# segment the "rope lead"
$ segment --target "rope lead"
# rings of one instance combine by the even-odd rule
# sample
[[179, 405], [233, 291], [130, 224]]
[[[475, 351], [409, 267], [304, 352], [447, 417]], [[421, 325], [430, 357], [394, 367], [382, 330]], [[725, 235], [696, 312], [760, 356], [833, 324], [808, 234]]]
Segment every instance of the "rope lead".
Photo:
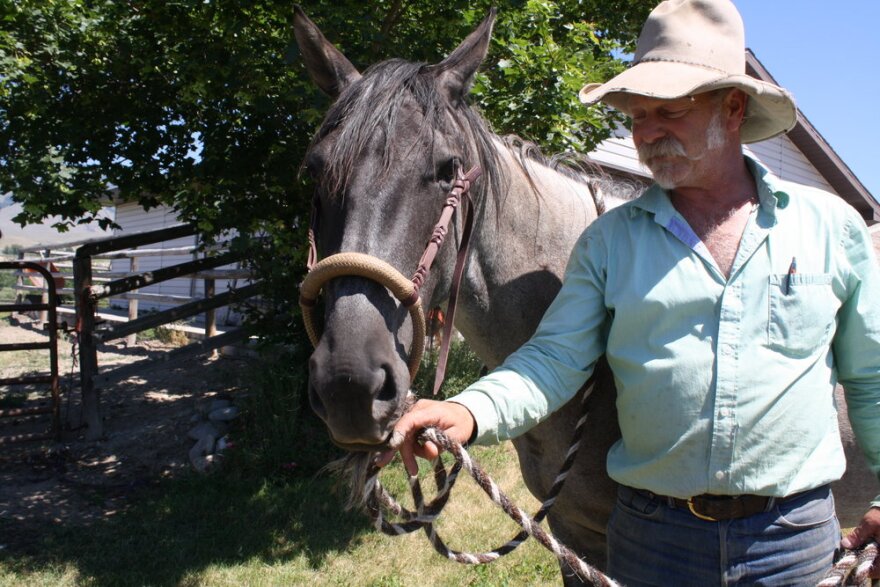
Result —
[[[438, 492], [432, 501], [425, 503], [418, 477], [413, 475], [409, 480], [416, 511], [405, 509], [384, 489], [378, 479], [380, 468], [373, 464], [368, 472], [365, 490], [367, 509], [376, 528], [386, 534], [395, 536], [423, 529], [437, 552], [450, 560], [465, 564], [482, 564], [491, 562], [511, 552], [531, 536], [563, 562], [583, 580], [597, 587], [617, 587], [618, 583], [584, 561], [552, 535], [541, 528], [540, 524], [559, 492], [569, 469], [574, 460], [574, 454], [570, 453], [547, 498], [534, 517], [530, 517], [513, 503], [489, 476], [476, 464], [462, 445], [435, 428], [428, 428], [422, 432], [420, 440], [429, 440], [453, 455], [454, 461], [448, 473], [439, 458], [434, 461], [434, 479]], [[509, 515], [523, 530], [503, 545], [491, 551], [477, 554], [456, 551], [449, 548], [435, 531], [433, 524], [447, 502], [462, 467], [468, 472], [487, 495]], [[577, 441], [586, 418], [582, 418], [575, 432]], [[400, 519], [397, 523], [385, 519], [385, 511]]]
[[869, 587], [872, 583], [869, 574], [873, 563], [878, 554], [878, 546], [876, 542], [870, 541], [859, 550], [845, 550], [824, 579], [816, 587], [829, 587], [848, 586]]

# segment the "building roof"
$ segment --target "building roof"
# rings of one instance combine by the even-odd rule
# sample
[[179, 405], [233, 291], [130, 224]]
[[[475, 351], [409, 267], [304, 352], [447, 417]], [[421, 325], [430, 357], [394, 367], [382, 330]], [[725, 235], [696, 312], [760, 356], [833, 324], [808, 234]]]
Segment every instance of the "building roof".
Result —
[[[788, 137], [840, 196], [858, 211], [869, 224], [880, 222], [880, 205], [877, 201], [841, 158], [798, 108], [798, 116], [796, 126], [788, 133]], [[750, 49], [746, 49], [747, 73], [757, 79], [779, 85]]]

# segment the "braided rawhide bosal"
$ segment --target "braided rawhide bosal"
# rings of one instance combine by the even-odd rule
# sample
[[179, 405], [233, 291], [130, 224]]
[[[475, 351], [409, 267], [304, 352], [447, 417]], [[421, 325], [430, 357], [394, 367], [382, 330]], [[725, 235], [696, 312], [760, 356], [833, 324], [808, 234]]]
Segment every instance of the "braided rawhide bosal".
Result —
[[[374, 464], [368, 472], [364, 492], [366, 506], [376, 528], [389, 535], [406, 534], [422, 528], [437, 552], [449, 559], [464, 564], [482, 564], [491, 562], [511, 552], [531, 536], [563, 562], [583, 580], [595, 586], [612, 587], [617, 583], [584, 561], [539, 525], [552, 506], [562, 488], [577, 455], [584, 425], [587, 419], [586, 401], [590, 390], [585, 390], [583, 400], [585, 409], [574, 430], [573, 439], [563, 464], [545, 500], [535, 515], [531, 518], [511, 501], [491, 478], [474, 462], [465, 448], [435, 428], [428, 428], [421, 433], [419, 441], [432, 441], [440, 448], [451, 453], [455, 460], [447, 474], [439, 457], [434, 463], [434, 478], [438, 493], [432, 501], [425, 503], [418, 476], [409, 476], [409, 482], [415, 506], [415, 512], [404, 508], [384, 489], [378, 479], [380, 468]], [[433, 524], [448, 501], [452, 489], [462, 468], [468, 472], [487, 495], [524, 529], [503, 545], [488, 552], [475, 554], [450, 550], [434, 529]], [[396, 523], [386, 520], [385, 511], [400, 519]]]
[[830, 587], [847, 586], [870, 587], [872, 582], [869, 576], [870, 569], [878, 554], [878, 544], [872, 541], [859, 550], [845, 550], [840, 558], [817, 587]]
[[[313, 346], [317, 347], [320, 337], [320, 332], [313, 315], [318, 295], [326, 282], [338, 276], [358, 276], [371, 279], [385, 286], [400, 301], [410, 297], [415, 289], [412, 281], [403, 276], [390, 264], [380, 259], [358, 252], [346, 252], [327, 257], [312, 267], [300, 287], [300, 297], [299, 302], [306, 331]], [[425, 322], [424, 313], [419, 298], [415, 297], [408, 309], [413, 324], [413, 340], [410, 352], [409, 366], [410, 378], [414, 380], [420, 364], [424, 348], [425, 330]]]

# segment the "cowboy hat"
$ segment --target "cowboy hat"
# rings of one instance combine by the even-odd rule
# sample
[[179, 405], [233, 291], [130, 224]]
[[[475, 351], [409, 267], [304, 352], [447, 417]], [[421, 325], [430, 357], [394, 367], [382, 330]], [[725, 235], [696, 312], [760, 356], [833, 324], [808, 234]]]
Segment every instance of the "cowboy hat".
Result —
[[650, 14], [640, 34], [635, 55], [629, 68], [604, 84], [589, 83], [579, 91], [580, 100], [587, 105], [602, 101], [627, 114], [627, 94], [633, 94], [662, 99], [674, 99], [723, 88], [737, 88], [749, 95], [745, 119], [741, 128], [740, 139], [745, 144], [767, 139], [789, 131], [797, 122], [797, 110], [792, 95], [781, 87], [753, 78], [745, 73], [745, 44], [742, 18], [730, 0], [666, 0], [658, 5]]

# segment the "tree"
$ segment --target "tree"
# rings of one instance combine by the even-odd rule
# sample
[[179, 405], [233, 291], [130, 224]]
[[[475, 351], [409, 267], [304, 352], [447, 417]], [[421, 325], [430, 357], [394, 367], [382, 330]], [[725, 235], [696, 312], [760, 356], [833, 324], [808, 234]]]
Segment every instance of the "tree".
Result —
[[[138, 202], [147, 208], [161, 204], [173, 206], [183, 220], [194, 222], [207, 236], [232, 227], [246, 234], [264, 230], [293, 243], [302, 242], [301, 221], [307, 212], [309, 188], [297, 176], [306, 147], [328, 103], [306, 77], [292, 36], [292, 4], [275, 0], [183, 0], [178, 2], [94, 0], [5, 0], [0, 7], [0, 191], [12, 193], [25, 209], [16, 220], [25, 225], [58, 214], [63, 225], [93, 221], [112, 185], [116, 199]], [[653, 0], [510, 0], [501, 2], [492, 51], [472, 96], [499, 133], [515, 132], [550, 149], [587, 150], [608, 134], [609, 117], [578, 105], [575, 93], [586, 80], [606, 79], [624, 66], [615, 55], [630, 48]], [[389, 55], [436, 62], [459, 42], [486, 13], [491, 2], [384, 0], [367, 3], [345, 1], [308, 3], [303, 7], [360, 69]]]

